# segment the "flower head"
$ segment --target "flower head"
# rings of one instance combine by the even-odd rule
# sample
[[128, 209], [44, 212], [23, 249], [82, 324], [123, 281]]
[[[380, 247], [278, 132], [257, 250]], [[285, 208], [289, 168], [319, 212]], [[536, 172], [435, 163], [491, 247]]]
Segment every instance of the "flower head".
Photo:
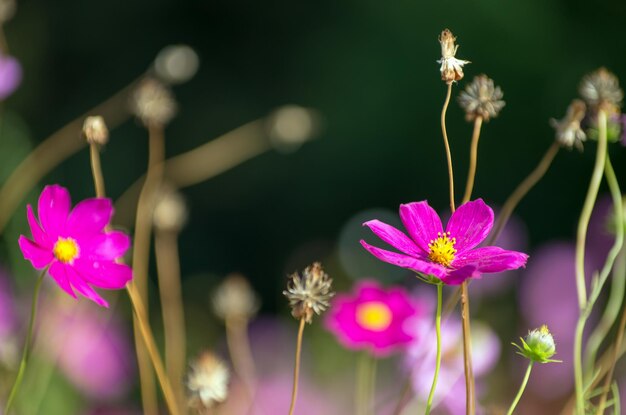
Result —
[[461, 92], [458, 98], [458, 102], [465, 111], [467, 120], [472, 121], [479, 117], [486, 121], [496, 117], [505, 105], [505, 102], [502, 100], [503, 96], [502, 90], [494, 85], [494, 81], [483, 74], [475, 77], [471, 83], [466, 86], [464, 91]]
[[574, 146], [581, 151], [583, 150], [582, 144], [587, 138], [585, 133], [581, 127], [581, 121], [584, 119], [586, 111], [586, 104], [581, 100], [575, 99], [568, 107], [565, 117], [561, 120], [551, 119], [550, 122], [551, 126], [556, 129], [556, 141], [562, 146], [570, 149]]
[[455, 44], [456, 37], [454, 37], [451, 31], [447, 29], [443, 30], [438, 39], [440, 43], [442, 58], [436, 62], [441, 64], [440, 69], [442, 80], [448, 83], [460, 80], [464, 77], [463, 66], [470, 61], [460, 60], [454, 57], [459, 46]]
[[247, 319], [253, 316], [259, 310], [259, 300], [245, 277], [239, 274], [231, 274], [223, 281], [217, 289], [212, 298], [215, 312], [219, 317], [225, 320], [230, 318]]
[[548, 329], [547, 325], [543, 325], [538, 329], [531, 330], [525, 338], [520, 338], [522, 346], [512, 343], [520, 351], [517, 353], [535, 362], [541, 363], [560, 362], [559, 360], [554, 360], [550, 359], [556, 352], [556, 347], [554, 339], [552, 335]]
[[619, 113], [619, 108], [621, 107], [623, 98], [623, 92], [619, 85], [619, 80], [613, 73], [602, 67], [591, 73], [586, 75], [581, 82], [579, 89], [580, 95], [592, 109], [596, 110], [602, 107], [610, 113]]
[[379, 238], [401, 252], [397, 253], [372, 246], [363, 240], [360, 241], [363, 247], [379, 259], [385, 262], [415, 271], [428, 281], [432, 281], [433, 277], [444, 284], [457, 285], [469, 278], [478, 278], [484, 273], [495, 273], [519, 268], [525, 265], [528, 256], [523, 253], [506, 250], [493, 246], [476, 248], [487, 236], [493, 225], [494, 215], [492, 209], [484, 203], [482, 198], [462, 204], [452, 215], [444, 231], [439, 215], [424, 201], [400, 205], [400, 217], [409, 234], [410, 238], [398, 229], [377, 220], [372, 220], [365, 223]]
[[407, 330], [407, 322], [421, 311], [405, 290], [400, 287], [393, 287], [387, 290], [382, 288], [374, 281], [367, 281], [359, 284], [355, 289], [353, 294], [341, 294], [332, 300], [332, 308], [326, 320], [326, 326], [347, 349], [366, 349], [379, 356], [388, 354], [401, 346], [405, 346], [415, 338]]
[[113, 211], [111, 199], [95, 198], [83, 200], [72, 209], [69, 192], [65, 188], [58, 185], [45, 186], [39, 198], [38, 206], [39, 222], [36, 218], [30, 205], [27, 206], [27, 216], [33, 239], [29, 239], [22, 235], [19, 239], [19, 245], [25, 259], [29, 260], [35, 269], [48, 268], [48, 272], [61, 288], [76, 299], [75, 290], [103, 307], [108, 307], [107, 303], [91, 286], [107, 289], [122, 289], [132, 277], [132, 271], [129, 266], [115, 262], [122, 257], [130, 245], [130, 237], [121, 231], [106, 231], [105, 227], [109, 224]]
[[171, 90], [163, 84], [155, 79], [149, 78], [145, 78], [138, 86], [133, 95], [131, 102], [131, 108], [136, 117], [146, 126], [153, 125], [164, 126], [174, 117], [177, 111], [177, 105]]
[[289, 300], [293, 317], [300, 319], [304, 318], [307, 323], [311, 323], [314, 313], [319, 315], [329, 307], [329, 300], [334, 296], [334, 292], [331, 291], [332, 279], [324, 272], [320, 263], [317, 262], [306, 268], [300, 276], [297, 272], [290, 276], [287, 290], [282, 292]]
[[228, 384], [230, 376], [230, 372], [224, 363], [216, 356], [212, 352], [205, 351], [190, 365], [190, 369], [187, 375], [186, 384], [189, 395], [188, 403], [189, 407], [201, 413], [208, 409], [225, 400], [228, 394]]
[[188, 214], [187, 207], [184, 197], [176, 190], [169, 186], [163, 186], [158, 195], [154, 209], [153, 216], [153, 222], [156, 229], [165, 232], [179, 232], [183, 227], [187, 221]]
[[85, 119], [82, 132], [84, 137], [89, 144], [103, 145], [107, 143], [109, 138], [109, 132], [103, 117], [101, 116], [89, 116]]

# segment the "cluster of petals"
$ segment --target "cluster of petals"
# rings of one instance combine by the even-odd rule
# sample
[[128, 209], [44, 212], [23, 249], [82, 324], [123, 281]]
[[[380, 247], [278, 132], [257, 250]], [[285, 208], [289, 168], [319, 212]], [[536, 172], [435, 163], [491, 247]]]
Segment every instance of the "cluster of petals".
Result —
[[39, 222], [35, 216], [31, 206], [27, 206], [27, 217], [32, 235], [32, 240], [20, 235], [19, 245], [25, 259], [29, 260], [35, 269], [48, 268], [48, 272], [60, 287], [71, 296], [76, 298], [75, 291], [104, 307], [108, 307], [107, 302], [92, 288], [115, 289], [122, 289], [132, 277], [132, 270], [128, 265], [116, 263], [117, 259], [121, 258], [130, 246], [130, 237], [123, 232], [106, 230], [113, 213], [112, 201], [103, 197], [83, 200], [71, 210], [71, 200], [68, 190], [58, 185], [45, 186], [39, 198], [38, 205]]
[[[507, 250], [494, 246], [476, 247], [486, 238], [493, 226], [494, 212], [481, 198], [461, 205], [452, 215], [444, 231], [441, 220], [435, 211], [424, 201], [400, 205], [400, 217], [410, 237], [394, 227], [377, 220], [368, 221], [364, 225], [369, 227], [379, 238], [401, 252], [390, 251], [373, 246], [362, 240], [362, 246], [381, 261], [412, 270], [422, 275], [435, 277], [445, 284], [458, 285], [470, 278], [478, 278], [484, 273], [496, 273], [525, 266], [528, 256], [520, 252]], [[446, 253], [448, 261], [438, 260], [436, 249], [440, 249], [437, 243], [442, 241], [451, 251]]]
[[328, 316], [325, 321], [327, 329], [333, 333], [344, 347], [354, 350], [364, 349], [369, 351], [376, 356], [385, 356], [414, 340], [415, 336], [411, 334], [410, 325], [423, 314], [422, 310], [413, 298], [401, 287], [382, 288], [374, 281], [364, 281], [356, 285], [354, 293], [350, 294], [338, 294], [332, 301]]

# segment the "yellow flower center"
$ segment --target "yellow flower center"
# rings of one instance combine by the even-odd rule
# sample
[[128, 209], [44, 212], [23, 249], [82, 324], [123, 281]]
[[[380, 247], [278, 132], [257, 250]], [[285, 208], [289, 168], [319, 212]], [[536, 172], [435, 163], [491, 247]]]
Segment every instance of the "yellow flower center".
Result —
[[367, 330], [376, 331], [382, 331], [386, 329], [390, 326], [392, 319], [392, 315], [391, 311], [387, 305], [381, 302], [375, 301], [368, 302], [357, 305], [356, 316], [356, 320], [359, 325]]
[[450, 232], [440, 233], [439, 231], [437, 239], [431, 240], [428, 246], [430, 251], [429, 254], [429, 259], [444, 266], [449, 266], [454, 259], [457, 251], [454, 247], [457, 238], [450, 238]]
[[53, 248], [53, 254], [57, 260], [63, 263], [71, 263], [74, 259], [78, 257], [79, 253], [79, 248], [77, 242], [71, 238], [67, 238], [59, 237]]

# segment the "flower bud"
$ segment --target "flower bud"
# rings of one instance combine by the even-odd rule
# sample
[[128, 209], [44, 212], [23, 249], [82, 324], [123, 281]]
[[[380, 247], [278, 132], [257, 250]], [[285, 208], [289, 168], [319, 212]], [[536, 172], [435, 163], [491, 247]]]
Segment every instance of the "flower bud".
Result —
[[154, 65], [154, 71], [159, 79], [169, 84], [180, 84], [186, 82], [192, 78], [198, 70], [199, 64], [199, 59], [197, 54], [194, 49], [186, 45], [172, 45], [166, 47], [160, 51], [155, 60]]
[[438, 39], [441, 46], [441, 59], [436, 62], [441, 64], [440, 69], [442, 80], [449, 83], [462, 79], [464, 75], [463, 70], [463, 66], [471, 62], [463, 60], [460, 60], [455, 57], [458, 47], [455, 43], [456, 39], [450, 30], [446, 29], [443, 30]]
[[131, 108], [136, 117], [146, 126], [152, 125], [165, 126], [175, 115], [177, 111], [177, 105], [170, 89], [156, 79], [146, 78], [137, 86], [131, 100]]
[[96, 144], [101, 146], [107, 144], [109, 137], [109, 132], [103, 117], [99, 116], [88, 116], [85, 120], [83, 126], [82, 132], [83, 136], [89, 144]]
[[296, 150], [307, 141], [311, 140], [320, 131], [320, 115], [315, 110], [295, 105], [285, 105], [277, 109], [268, 117], [267, 126], [267, 131], [272, 145], [279, 151], [288, 152]]
[[224, 320], [231, 318], [244, 319], [248, 319], [254, 316], [259, 308], [259, 301], [255, 293], [252, 289], [248, 281], [244, 276], [237, 274], [231, 274], [222, 282], [213, 295], [212, 300], [216, 315]]
[[522, 346], [512, 343], [515, 347], [519, 349], [518, 355], [519, 354], [535, 362], [541, 363], [556, 362], [560, 362], [562, 361], [550, 359], [556, 352], [556, 347], [554, 339], [552, 335], [549, 331], [547, 325], [543, 325], [538, 329], [531, 330], [525, 338], [520, 338]]
[[161, 231], [166, 231], [179, 232], [186, 223], [188, 215], [186, 203], [182, 195], [172, 188], [163, 188], [157, 197], [157, 199], [153, 214], [153, 221], [156, 228]]

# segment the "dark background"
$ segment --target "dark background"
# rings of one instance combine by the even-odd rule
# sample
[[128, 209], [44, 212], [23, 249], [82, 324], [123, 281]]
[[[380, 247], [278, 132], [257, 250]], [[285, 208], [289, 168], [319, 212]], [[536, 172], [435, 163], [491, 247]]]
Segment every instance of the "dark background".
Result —
[[[4, 27], [11, 52], [24, 66], [24, 83], [4, 106], [26, 122], [33, 145], [132, 81], [149, 66], [160, 49], [169, 44], [185, 43], [195, 48], [201, 59], [200, 71], [191, 81], [174, 89], [182, 110], [167, 130], [167, 155], [179, 154], [291, 102], [317, 108], [325, 116], [325, 129], [320, 138], [290, 155], [268, 152], [212, 180], [183, 190], [191, 209], [190, 224], [180, 236], [183, 276], [207, 274], [216, 283], [226, 272], [243, 271], [263, 295], [267, 309], [286, 306], [279, 296], [287, 274], [315, 259], [328, 259], [337, 279], [346, 271], [336, 263], [336, 240], [343, 225], [358, 212], [376, 207], [395, 211], [400, 203], [427, 198], [438, 211], [447, 209], [447, 174], [439, 121], [445, 90], [436, 61], [440, 56], [437, 34], [448, 26], [459, 39], [458, 58], [470, 60], [465, 77], [453, 91], [455, 96], [476, 74], [485, 73], [502, 87], [507, 105], [498, 118], [483, 126], [475, 195], [499, 205], [536, 164], [555, 136], [547, 120], [562, 117], [584, 74], [604, 65], [619, 76], [626, 73], [626, 2], [532, 1], [505, 2], [494, 0], [463, 2], [294, 0], [247, 1], [29, 1], [19, 1], [17, 16]], [[549, 239], [572, 238], [593, 163], [595, 143], [587, 143], [584, 153], [561, 151], [547, 176], [520, 205], [518, 212], [527, 224], [532, 246]], [[146, 132], [131, 120], [114, 131], [102, 157], [109, 194], [115, 199], [144, 172], [147, 160]], [[465, 122], [460, 107], [453, 101], [448, 112], [448, 127], [456, 170], [458, 199], [465, 183], [471, 125]], [[59, 166], [42, 184], [57, 182], [70, 188], [75, 201], [93, 193], [86, 149]], [[618, 178], [625, 178], [626, 148], [611, 146]], [[354, 252], [361, 252], [355, 239]]]

